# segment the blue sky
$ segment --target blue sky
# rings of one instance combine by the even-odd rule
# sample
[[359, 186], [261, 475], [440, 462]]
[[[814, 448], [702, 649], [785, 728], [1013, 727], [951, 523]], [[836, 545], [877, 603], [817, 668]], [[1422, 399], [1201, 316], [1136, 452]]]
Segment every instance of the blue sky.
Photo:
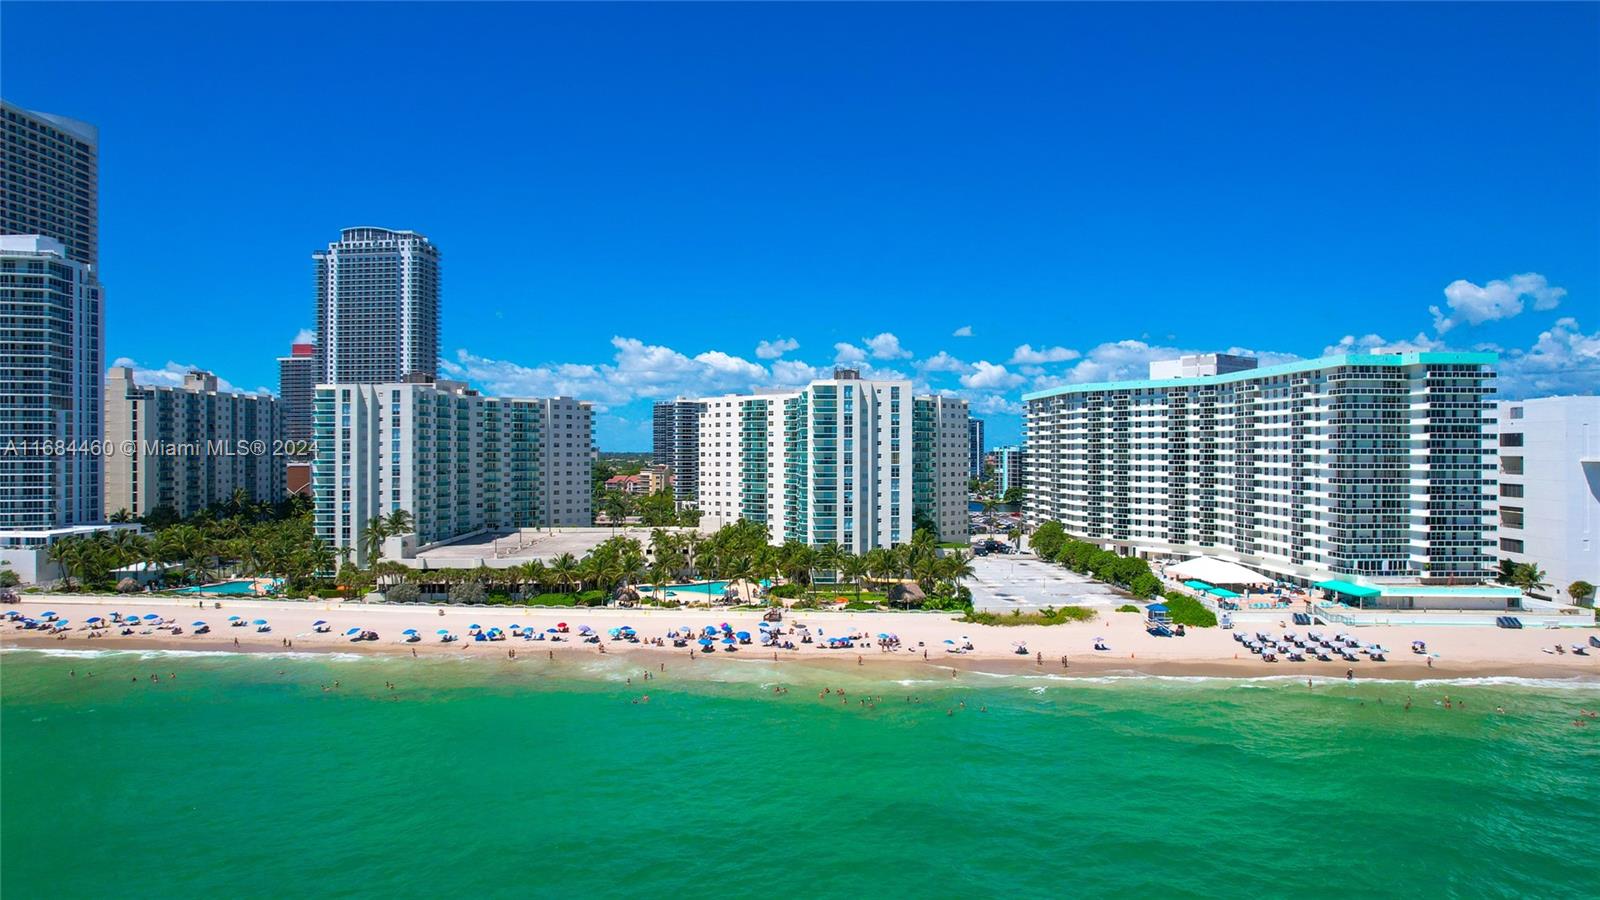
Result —
[[192, 366], [212, 369], [238, 388], [276, 387], [275, 359], [313, 318], [311, 253], [353, 224], [419, 229], [443, 248], [442, 355], [449, 369], [490, 391], [540, 395], [558, 391], [597, 401], [602, 449], [646, 449], [651, 399], [800, 381], [844, 358], [970, 398], [996, 444], [1019, 437], [1018, 397], [1039, 386], [1141, 374], [1147, 361], [1187, 350], [1253, 349], [1274, 360], [1342, 347], [1499, 347], [1507, 394], [1593, 391], [1600, 377], [1600, 66], [1596, 4], [1529, 5], [625, 5], [5, 4], [0, 77], [8, 101], [93, 122], [101, 128], [102, 274], [109, 302], [108, 357], [133, 359], [154, 380]]

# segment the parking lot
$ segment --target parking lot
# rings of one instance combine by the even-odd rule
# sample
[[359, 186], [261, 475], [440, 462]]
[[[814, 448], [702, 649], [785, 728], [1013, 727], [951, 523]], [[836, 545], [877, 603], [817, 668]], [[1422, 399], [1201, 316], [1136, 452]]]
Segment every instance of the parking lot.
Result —
[[975, 611], [1006, 612], [1014, 609], [1030, 611], [1050, 606], [1077, 605], [1115, 607], [1129, 601], [1115, 590], [1058, 564], [1042, 561], [1030, 555], [1000, 554], [972, 558], [974, 577], [966, 582], [972, 593]]

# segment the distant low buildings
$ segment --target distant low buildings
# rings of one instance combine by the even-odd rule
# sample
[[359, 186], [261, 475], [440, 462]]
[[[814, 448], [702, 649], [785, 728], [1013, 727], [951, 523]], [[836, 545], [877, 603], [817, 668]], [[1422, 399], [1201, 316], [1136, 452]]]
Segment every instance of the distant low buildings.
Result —
[[1529, 592], [1534, 596], [1571, 602], [1566, 587], [1579, 580], [1600, 586], [1600, 395], [1553, 397], [1496, 403], [1498, 456], [1498, 558], [1542, 567], [1548, 586]]
[[[1210, 555], [1301, 584], [1327, 584], [1330, 592], [1392, 606], [1512, 606], [1518, 592], [1483, 586], [1494, 569], [1494, 462], [1492, 405], [1494, 353], [1347, 354], [1265, 368], [1229, 357], [1181, 360], [1176, 371], [1202, 374], [1060, 387], [1027, 395], [1024, 450], [1025, 512], [1029, 526], [1056, 519], [1074, 536], [1129, 555], [1164, 558]], [[1172, 366], [1153, 365], [1152, 376], [1172, 372]]]
[[591, 475], [593, 458], [591, 405], [571, 398], [497, 398], [481, 396], [457, 381], [415, 381], [402, 383], [318, 385], [314, 407], [314, 433], [317, 449], [312, 476], [316, 534], [335, 548], [348, 549], [355, 563], [369, 562], [364, 536], [369, 520], [403, 510], [412, 516], [411, 534], [395, 539], [405, 554], [483, 530], [592, 525]]
[[219, 391], [216, 375], [199, 371], [186, 374], [182, 386], [137, 385], [132, 368], [120, 366], [110, 369], [105, 389], [105, 516], [124, 512], [140, 518], [163, 508], [182, 518], [230, 501], [239, 490], [251, 502], [279, 503], [286, 494], [284, 459], [284, 422], [276, 397]]
[[699, 498], [703, 526], [713, 528], [740, 520], [763, 523], [773, 544], [794, 541], [817, 546], [835, 542], [855, 553], [908, 542], [920, 521], [948, 539], [966, 536], [967, 408], [965, 401], [936, 396], [913, 397], [911, 381], [864, 381], [852, 370], [838, 370], [832, 379], [819, 380], [794, 391], [703, 398], [699, 427]]
[[996, 478], [995, 491], [996, 495], [1002, 498], [1013, 488], [1023, 488], [1023, 449], [1019, 446], [1003, 446], [994, 449]]

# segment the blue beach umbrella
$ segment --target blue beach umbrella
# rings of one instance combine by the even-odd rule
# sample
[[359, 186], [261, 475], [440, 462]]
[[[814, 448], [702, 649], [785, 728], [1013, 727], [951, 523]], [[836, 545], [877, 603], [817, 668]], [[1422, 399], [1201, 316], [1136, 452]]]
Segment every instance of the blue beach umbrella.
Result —
[[877, 633], [876, 637], [879, 639], [888, 639], [890, 634], [886, 633]]
[[85, 621], [92, 623], [103, 621], [102, 617], [94, 616], [89, 618]]
[[713, 641], [709, 638], [701, 638], [698, 642], [701, 646], [708, 647], [712, 645]]
[[207, 624], [203, 621], [195, 621], [191, 623], [192, 627], [202, 627]]
[[618, 628], [610, 629], [608, 633], [610, 637], [616, 638], [622, 631]]
[[735, 643], [734, 637], [723, 637], [722, 643], [730, 645]]
[[[357, 634], [362, 630], [358, 627], [352, 627], [345, 632], [346, 636]], [[259, 621], [257, 624], [261, 624]]]
[[519, 629], [523, 627], [516, 623], [509, 624], [509, 629]]
[[[326, 624], [326, 620], [317, 620], [312, 623], [313, 627], [321, 625]], [[230, 618], [230, 621], [239, 618], [235, 616]]]
[[950, 639], [947, 639], [942, 642], [948, 645], [954, 645], [956, 642]]
[[152, 614], [145, 614], [142, 619], [149, 620], [158, 620], [161, 618], [159, 615], [151, 613]]
[[719, 631], [713, 626], [706, 626], [704, 629], [704, 633], [707, 635], [716, 635]]
[[402, 632], [403, 635], [414, 635], [419, 634], [418, 629], [407, 629]]
[[449, 629], [440, 629], [436, 631], [436, 634], [441, 636], [449, 634]]
[[469, 630], [481, 630], [481, 625], [474, 623], [469, 626]]
[[749, 632], [745, 631], [739, 631], [736, 636], [741, 640], [748, 640], [750, 636]]
[[263, 625], [268, 624], [266, 619], [255, 619], [252, 624], [259, 625]]
[[232, 622], [233, 621], [240, 621], [241, 617], [236, 615], [228, 616], [228, 621]]
[[[557, 628], [552, 627], [545, 629], [546, 633], [557, 634], [560, 632]], [[584, 633], [589, 633], [587, 632], [581, 632]]]

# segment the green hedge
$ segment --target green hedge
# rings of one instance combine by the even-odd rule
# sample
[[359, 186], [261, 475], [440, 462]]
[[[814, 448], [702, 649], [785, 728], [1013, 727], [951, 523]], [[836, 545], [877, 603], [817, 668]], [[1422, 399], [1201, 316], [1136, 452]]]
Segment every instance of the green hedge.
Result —
[[1092, 608], [1077, 606], [1064, 606], [1059, 608], [1050, 607], [1036, 613], [1024, 613], [1019, 610], [1013, 610], [1009, 613], [998, 613], [970, 611], [958, 621], [967, 623], [1004, 626], [1025, 625], [1050, 625], [1093, 620], [1097, 616]]
[[1190, 627], [1215, 627], [1217, 623], [1216, 615], [1197, 599], [1170, 590], [1165, 596], [1163, 602], [1168, 608], [1171, 621], [1175, 624], [1180, 624]]

